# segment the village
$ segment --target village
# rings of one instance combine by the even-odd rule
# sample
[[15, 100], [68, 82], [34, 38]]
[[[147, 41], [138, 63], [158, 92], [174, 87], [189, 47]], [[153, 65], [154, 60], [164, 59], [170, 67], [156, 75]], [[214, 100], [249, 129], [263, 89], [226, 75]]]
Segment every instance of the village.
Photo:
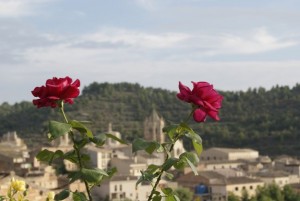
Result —
[[[286, 185], [290, 185], [296, 191], [300, 192], [300, 160], [286, 155], [278, 156], [274, 158], [260, 155], [258, 151], [246, 148], [227, 148], [213, 147], [204, 150], [200, 157], [200, 162], [197, 168], [198, 176], [189, 167], [180, 172], [173, 170], [174, 179], [161, 179], [160, 186], [168, 186], [174, 188], [187, 188], [194, 193], [194, 199], [199, 198], [203, 201], [224, 201], [228, 200], [229, 192], [241, 197], [246, 190], [249, 196], [255, 195], [257, 187], [271, 184], [275, 184], [282, 188]], [[65, 174], [57, 174], [57, 169], [47, 164], [41, 163], [35, 158], [36, 154], [42, 149], [55, 150], [59, 149], [66, 152], [72, 149], [68, 135], [65, 135], [48, 147], [30, 150], [16, 132], [10, 132], [2, 136], [0, 143], [0, 195], [5, 195], [9, 187], [9, 184], [12, 178], [26, 181], [28, 192], [28, 200], [41, 201], [45, 199], [49, 191], [59, 192], [63, 189], [68, 188], [73, 191], [84, 191], [84, 185], [78, 181], [71, 183]], [[150, 155], [148, 153], [139, 151], [136, 155], [132, 153], [132, 147], [129, 145], [125, 145], [108, 138], [105, 145], [101, 147], [90, 145], [86, 147], [85, 151], [90, 157], [92, 166], [101, 169], [106, 169], [110, 167], [117, 167], [117, 173], [109, 180], [107, 180], [98, 187], [94, 188], [92, 193], [95, 200], [123, 201], [127, 200], [136, 201], [146, 201], [152, 188], [151, 184], [147, 183], [136, 186], [136, 182], [141, 175], [141, 171], [145, 170], [150, 164], [161, 165], [164, 160], [164, 156], [161, 152]], [[165, 142], [165, 135], [161, 132], [166, 122], [162, 119], [154, 109], [152, 113], [144, 122], [144, 139], [155, 141], [161, 143]], [[176, 142], [174, 149], [173, 157], [177, 157], [185, 151], [184, 147], [182, 142]], [[63, 160], [63, 168], [67, 171], [75, 171], [77, 167], [71, 162]], [[110, 122], [106, 132], [122, 139], [120, 132], [113, 130], [113, 126]]]

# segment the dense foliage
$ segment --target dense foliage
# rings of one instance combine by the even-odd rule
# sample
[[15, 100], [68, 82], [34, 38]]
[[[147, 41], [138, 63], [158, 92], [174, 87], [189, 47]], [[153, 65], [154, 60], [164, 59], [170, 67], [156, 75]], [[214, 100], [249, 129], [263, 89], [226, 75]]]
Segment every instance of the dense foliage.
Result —
[[[220, 122], [216, 123], [209, 120], [205, 125], [199, 124], [194, 124], [193, 127], [200, 135], [203, 139], [205, 148], [212, 146], [241, 147], [247, 147], [258, 149], [261, 153], [270, 155], [277, 154], [286, 154], [297, 155], [300, 151], [300, 123], [300, 84], [291, 88], [284, 86], [276, 86], [269, 90], [262, 88], [233, 92], [220, 92], [224, 97], [223, 106], [220, 113]], [[190, 110], [189, 106], [178, 100], [175, 92], [157, 88], [144, 88], [138, 84], [122, 83], [115, 84], [105, 83], [93, 83], [83, 89], [82, 94], [75, 100], [75, 104], [71, 106], [66, 105], [66, 109], [73, 119], [82, 120], [92, 120], [91, 125], [92, 129], [95, 133], [107, 131], [109, 121], [113, 126], [113, 130], [120, 131], [125, 139], [131, 141], [134, 137], [143, 135], [143, 122], [146, 117], [149, 116], [152, 110], [156, 109], [161, 116], [170, 121], [178, 122], [184, 118]], [[47, 123], [49, 119], [59, 118], [56, 111], [48, 108], [42, 108], [38, 110], [33, 106], [31, 102], [23, 102], [12, 105], [3, 102], [0, 108], [0, 135], [4, 134], [9, 131], [16, 131], [23, 137], [27, 137], [29, 142], [34, 143], [45, 139]], [[185, 143], [186, 147], [189, 148], [191, 144]], [[43, 135], [43, 137], [39, 138], [36, 137]]]
[[270, 185], [269, 185], [258, 188], [256, 196], [250, 197], [246, 191], [243, 194], [241, 198], [231, 193], [230, 193], [228, 197], [228, 201], [300, 201], [300, 194], [298, 193], [289, 186], [288, 185], [284, 186], [285, 187], [281, 189], [278, 185], [274, 184]]

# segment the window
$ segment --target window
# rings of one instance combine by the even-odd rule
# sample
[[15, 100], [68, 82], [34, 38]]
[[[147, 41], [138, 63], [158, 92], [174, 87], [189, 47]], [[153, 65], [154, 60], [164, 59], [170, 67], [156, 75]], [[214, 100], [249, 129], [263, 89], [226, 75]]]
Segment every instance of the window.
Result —
[[122, 185], [120, 183], [119, 188], [119, 190], [122, 191]]
[[116, 199], [117, 198], [117, 194], [116, 193], [112, 193], [111, 196], [112, 199]]
[[250, 187], [251, 191], [253, 188], [252, 184]]
[[114, 188], [115, 190], [116, 192], [117, 190], [117, 186], [116, 184]]
[[180, 149], [178, 148], [176, 152], [177, 155], [180, 155]]
[[240, 189], [237, 187], [234, 189], [237, 191]]

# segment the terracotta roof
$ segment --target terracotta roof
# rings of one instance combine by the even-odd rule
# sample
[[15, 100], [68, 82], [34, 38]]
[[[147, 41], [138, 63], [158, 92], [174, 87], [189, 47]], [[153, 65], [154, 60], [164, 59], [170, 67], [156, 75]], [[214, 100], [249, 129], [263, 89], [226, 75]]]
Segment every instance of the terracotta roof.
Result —
[[117, 175], [113, 176], [110, 180], [111, 181], [120, 181], [133, 180], [137, 181], [138, 179], [138, 177], [137, 176], [125, 175]]
[[195, 183], [203, 181], [203, 179], [223, 179], [224, 177], [224, 176], [216, 172], [212, 171], [202, 171], [197, 173], [200, 175], [196, 175], [192, 172], [190, 172], [181, 176], [177, 179], [178, 182], [183, 181], [181, 182], [187, 181], [191, 182], [195, 182]]
[[207, 150], [216, 150], [228, 153], [237, 152], [237, 153], [244, 152], [257, 152], [256, 150], [244, 148], [225, 148], [217, 147], [213, 147]]
[[288, 177], [289, 175], [289, 173], [281, 171], [268, 171], [264, 172], [259, 172], [255, 175], [259, 177], [269, 178], [284, 177]]
[[254, 179], [247, 177], [230, 177], [226, 179], [226, 183], [229, 184], [242, 184], [251, 183], [255, 183], [262, 182], [262, 181], [258, 179]]

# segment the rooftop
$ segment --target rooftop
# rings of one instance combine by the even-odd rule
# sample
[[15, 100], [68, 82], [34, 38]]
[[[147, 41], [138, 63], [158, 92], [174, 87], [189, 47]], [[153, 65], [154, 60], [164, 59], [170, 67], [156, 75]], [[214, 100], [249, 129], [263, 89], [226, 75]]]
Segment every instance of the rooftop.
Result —
[[238, 153], [245, 152], [243, 153], [250, 152], [257, 152], [256, 150], [245, 148], [226, 148], [215, 147], [208, 149], [210, 150], [214, 150], [221, 151], [226, 153], [230, 153], [234, 152]]
[[258, 179], [254, 179], [247, 177], [230, 177], [226, 179], [226, 184], [245, 184], [262, 182], [262, 181]]

